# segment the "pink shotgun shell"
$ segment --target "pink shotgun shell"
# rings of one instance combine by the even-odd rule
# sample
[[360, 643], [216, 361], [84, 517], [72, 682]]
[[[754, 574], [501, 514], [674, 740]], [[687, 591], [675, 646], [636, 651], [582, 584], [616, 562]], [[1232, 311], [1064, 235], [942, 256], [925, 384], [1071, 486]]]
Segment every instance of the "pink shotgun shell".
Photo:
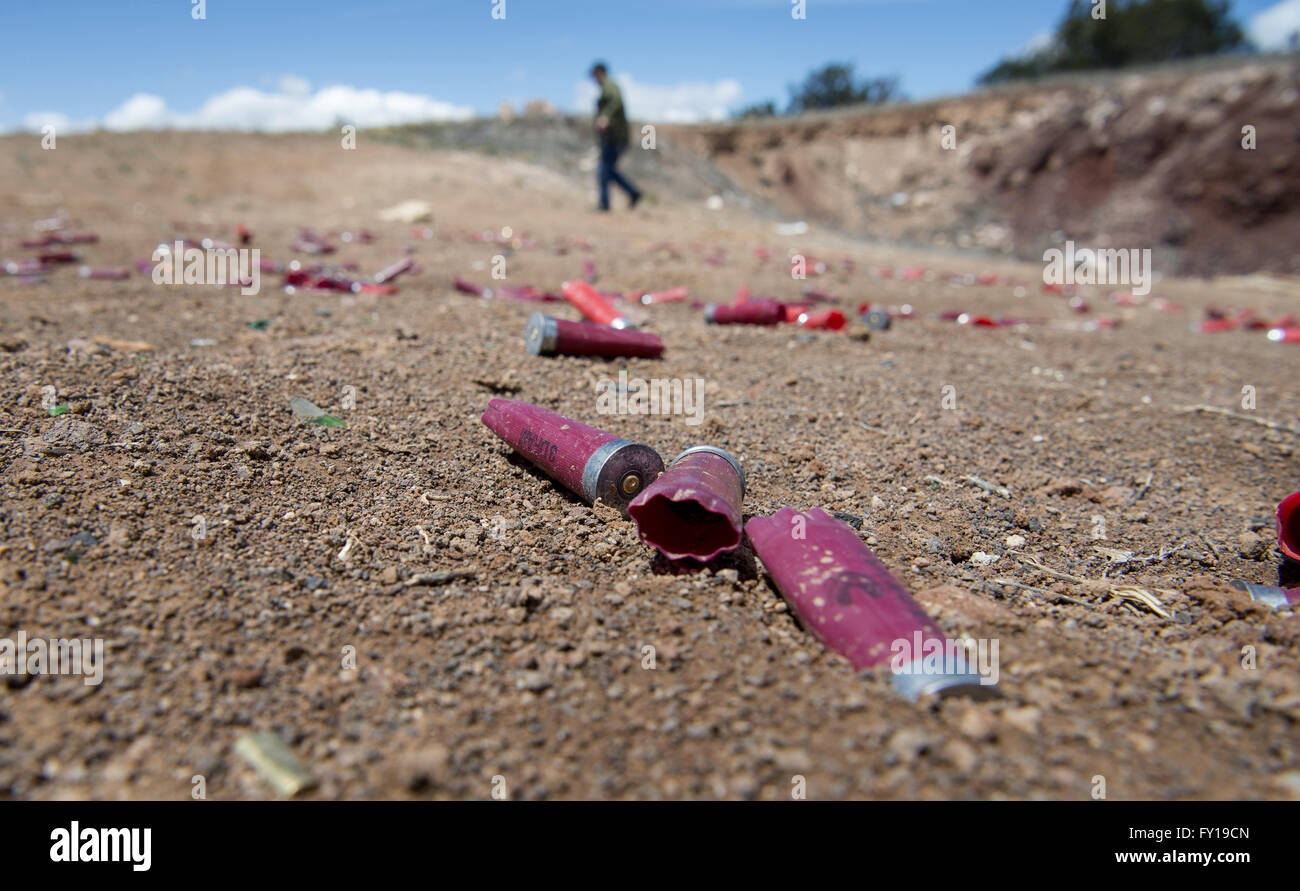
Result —
[[745, 528], [753, 547], [780, 592], [793, 608], [804, 625], [828, 647], [844, 656], [858, 672], [889, 663], [894, 687], [910, 701], [931, 693], [972, 695], [978, 697], [997, 695], [995, 686], [986, 683], [964, 658], [955, 664], [946, 655], [933, 667], [931, 654], [965, 653], [948, 641], [941, 628], [846, 524], [817, 508], [802, 514], [784, 507], [771, 517], [751, 517]]
[[570, 491], [591, 503], [598, 498], [626, 513], [628, 502], [663, 471], [662, 457], [648, 445], [629, 441], [526, 402], [492, 398], [482, 417], [483, 423], [516, 451]]
[[632, 500], [627, 511], [644, 542], [654, 547], [671, 560], [693, 559], [705, 563], [739, 546], [743, 538], [741, 508], [745, 487], [745, 477], [736, 458], [721, 448], [706, 445], [689, 448], [673, 459], [667, 471]]

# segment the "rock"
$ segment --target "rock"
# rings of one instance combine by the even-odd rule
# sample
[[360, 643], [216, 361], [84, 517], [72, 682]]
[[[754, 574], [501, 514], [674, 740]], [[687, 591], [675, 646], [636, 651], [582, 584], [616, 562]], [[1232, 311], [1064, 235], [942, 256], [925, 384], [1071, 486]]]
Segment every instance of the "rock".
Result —
[[516, 680], [516, 686], [518, 689], [525, 690], [532, 692], [541, 692], [547, 689], [551, 686], [551, 682], [539, 671], [525, 671], [520, 674]]
[[111, 525], [107, 541], [110, 546], [116, 548], [121, 548], [138, 539], [140, 535], [139, 530], [132, 525], [126, 523], [116, 522]]
[[1038, 494], [1048, 496], [1066, 497], [1078, 494], [1083, 491], [1083, 486], [1078, 480], [1061, 478], [1053, 480], [1038, 490]]
[[1238, 552], [1241, 557], [1251, 560], [1263, 560], [1269, 550], [1269, 545], [1263, 537], [1254, 532], [1242, 532], [1238, 537]]
[[970, 773], [978, 763], [979, 759], [975, 749], [961, 740], [953, 739], [943, 746], [941, 755], [963, 773]]
[[1274, 775], [1272, 778], [1273, 784], [1294, 800], [1300, 800], [1300, 770], [1289, 770]]
[[230, 681], [236, 688], [243, 689], [249, 689], [257, 687], [261, 685], [264, 674], [262, 670], [254, 668], [252, 669], [238, 669], [231, 672], [228, 677]]
[[1112, 486], [1107, 488], [1090, 492], [1088, 497], [1092, 502], [1111, 506], [1119, 506], [1127, 503], [1135, 494], [1133, 489], [1121, 486]]
[[863, 524], [863, 518], [857, 515], [839, 511], [833, 511], [832, 516], [846, 523], [855, 530], [860, 530]]
[[103, 444], [109, 439], [103, 430], [88, 422], [65, 415], [59, 416], [41, 438], [44, 443], [51, 446], [64, 446], [83, 450]]
[[1007, 547], [1011, 549], [1023, 548], [1026, 543], [1025, 537], [1017, 534], [1012, 535], [1007, 537], [1006, 542]]
[[917, 728], [904, 728], [895, 732], [887, 744], [887, 750], [899, 760], [905, 763], [913, 761], [922, 754], [933, 747], [935, 740], [930, 734]]
[[959, 717], [956, 724], [958, 730], [967, 737], [980, 741], [992, 741], [996, 736], [995, 724], [991, 716], [984, 709], [974, 706], [968, 706]]
[[1041, 710], [1033, 706], [1027, 706], [1020, 708], [1008, 709], [1002, 712], [1001, 717], [1003, 722], [1031, 736], [1036, 736], [1040, 731]]

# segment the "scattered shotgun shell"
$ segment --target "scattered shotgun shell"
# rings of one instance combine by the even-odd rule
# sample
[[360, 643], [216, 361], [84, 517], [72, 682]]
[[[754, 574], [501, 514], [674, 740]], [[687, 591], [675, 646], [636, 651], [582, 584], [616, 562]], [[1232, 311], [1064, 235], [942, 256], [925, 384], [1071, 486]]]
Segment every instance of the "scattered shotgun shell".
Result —
[[630, 329], [624, 330], [583, 322], [575, 322], [556, 318], [535, 311], [529, 318], [524, 335], [528, 351], [534, 355], [551, 356], [555, 355], [660, 358], [665, 346], [657, 335]]
[[1277, 343], [1300, 343], [1300, 327], [1292, 327], [1288, 328], [1279, 327], [1269, 330], [1267, 336], [1270, 341]]
[[1241, 579], [1234, 579], [1229, 583], [1234, 589], [1248, 593], [1252, 600], [1265, 604], [1275, 609], [1287, 609], [1300, 604], [1300, 588], [1287, 589], [1275, 586], [1261, 585], [1247, 582]]
[[808, 307], [801, 305], [787, 303], [783, 305], [784, 321], [788, 323], [798, 323], [802, 315], [807, 311]]
[[80, 261], [80, 256], [76, 253], [72, 251], [46, 251], [38, 255], [37, 260], [43, 264], [58, 263], [71, 263]]
[[688, 289], [683, 286], [657, 292], [644, 292], [633, 298], [643, 305], [685, 301], [688, 296]]
[[471, 282], [458, 276], [454, 279], [453, 284], [454, 288], [458, 291], [475, 296], [489, 298], [493, 296], [493, 291], [489, 289]]
[[[802, 514], [784, 507], [771, 517], [751, 517], [745, 528], [755, 550], [778, 588], [808, 629], [828, 647], [846, 657], [856, 671], [890, 663], [894, 687], [908, 699], [915, 700], [924, 694], [958, 692], [981, 697], [995, 694], [997, 690], [969, 666], [965, 649], [948, 640], [938, 625], [846, 524], [817, 508]], [[940, 665], [930, 665], [935, 653], [944, 655]]]
[[691, 559], [705, 563], [739, 546], [743, 536], [741, 508], [745, 487], [745, 477], [737, 459], [721, 448], [706, 445], [688, 448], [672, 460], [667, 471], [632, 500], [627, 512], [636, 525], [640, 538], [673, 561]]
[[130, 274], [128, 270], [123, 268], [109, 267], [93, 267], [84, 265], [78, 268], [78, 275], [83, 278], [119, 280], [128, 278]]
[[4, 263], [4, 270], [7, 275], [16, 276], [27, 276], [41, 274], [49, 271], [45, 265], [40, 260], [34, 259], [29, 259], [18, 261], [8, 261]]
[[589, 503], [598, 499], [626, 513], [628, 503], [664, 470], [662, 458], [648, 445], [629, 441], [569, 419], [535, 405], [515, 400], [492, 399], [482, 417], [483, 423], [518, 452], [563, 486]]
[[387, 266], [374, 274], [373, 279], [376, 284], [382, 284], [394, 278], [403, 273], [411, 271], [415, 264], [413, 257], [406, 257]]
[[337, 249], [322, 237], [309, 230], [304, 230], [292, 243], [292, 249], [299, 252], [313, 254], [325, 254], [332, 253]]
[[828, 309], [813, 313], [804, 312], [799, 315], [798, 320], [803, 327], [811, 329], [821, 329], [838, 331], [843, 329], [846, 324], [846, 318], [840, 310], [834, 309]]
[[1276, 512], [1279, 548], [1286, 557], [1293, 561], [1300, 561], [1300, 491], [1290, 495], [1279, 504]]
[[714, 324], [739, 324], [776, 325], [785, 320], [785, 308], [780, 302], [762, 299], [750, 299], [739, 305], [730, 305], [707, 304], [704, 309], [705, 321]]
[[889, 311], [877, 309], [868, 311], [862, 318], [869, 329], [877, 331], [889, 330], [893, 321]]
[[620, 329], [634, 327], [632, 322], [618, 311], [587, 282], [574, 280], [564, 282], [561, 289], [565, 298], [587, 318], [594, 323]]

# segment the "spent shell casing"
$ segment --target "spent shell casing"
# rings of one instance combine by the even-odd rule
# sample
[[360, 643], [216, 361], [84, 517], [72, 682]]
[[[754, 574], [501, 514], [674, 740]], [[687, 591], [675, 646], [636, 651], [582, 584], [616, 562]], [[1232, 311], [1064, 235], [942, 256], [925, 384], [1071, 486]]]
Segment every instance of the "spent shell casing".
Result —
[[564, 297], [589, 320], [597, 324], [621, 329], [633, 327], [633, 323], [602, 296], [587, 282], [576, 280], [562, 282], [561, 291]]
[[[768, 517], [752, 517], [744, 529], [777, 588], [809, 630], [827, 646], [847, 658], [855, 670], [866, 670], [889, 662], [894, 686], [907, 699], [916, 700], [923, 694], [959, 692], [976, 696], [994, 696], [996, 688], [965, 662], [965, 648], [948, 641], [941, 628], [845, 523], [816, 508], [801, 514], [787, 507]], [[936, 652], [953, 658], [929, 659]]]
[[492, 399], [482, 417], [483, 423], [516, 451], [571, 492], [591, 503], [598, 499], [626, 513], [628, 503], [664, 470], [662, 458], [650, 446], [620, 438], [532, 404], [514, 400]]
[[748, 299], [743, 303], [734, 305], [716, 304], [707, 304], [704, 311], [705, 320], [712, 324], [734, 324], [777, 325], [785, 320], [786, 314], [784, 305], [776, 300], [761, 299]]
[[667, 471], [632, 500], [627, 512], [636, 525], [640, 538], [673, 561], [693, 560], [705, 563], [740, 546], [743, 536], [741, 507], [745, 490], [745, 477], [737, 459], [721, 448], [706, 445], [689, 448], [673, 459]]
[[618, 357], [660, 358], [665, 350], [662, 340], [654, 334], [630, 329], [617, 329], [595, 324], [558, 319], [540, 312], [534, 312], [529, 318], [525, 331], [525, 343], [529, 352], [535, 355], [551, 356], [558, 355]]

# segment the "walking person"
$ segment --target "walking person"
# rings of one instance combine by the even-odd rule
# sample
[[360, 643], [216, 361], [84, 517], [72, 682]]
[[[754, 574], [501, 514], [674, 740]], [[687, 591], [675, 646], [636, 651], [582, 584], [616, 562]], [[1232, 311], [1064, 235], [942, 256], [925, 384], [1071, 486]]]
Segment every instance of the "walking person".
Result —
[[626, 150], [629, 140], [629, 128], [620, 89], [608, 73], [607, 66], [602, 62], [596, 62], [591, 69], [591, 75], [601, 89], [597, 98], [595, 122], [600, 154], [597, 170], [599, 190], [599, 211], [609, 211], [609, 185], [612, 181], [629, 195], [629, 209], [635, 207], [641, 197], [641, 191], [617, 171], [616, 166], [620, 155]]

